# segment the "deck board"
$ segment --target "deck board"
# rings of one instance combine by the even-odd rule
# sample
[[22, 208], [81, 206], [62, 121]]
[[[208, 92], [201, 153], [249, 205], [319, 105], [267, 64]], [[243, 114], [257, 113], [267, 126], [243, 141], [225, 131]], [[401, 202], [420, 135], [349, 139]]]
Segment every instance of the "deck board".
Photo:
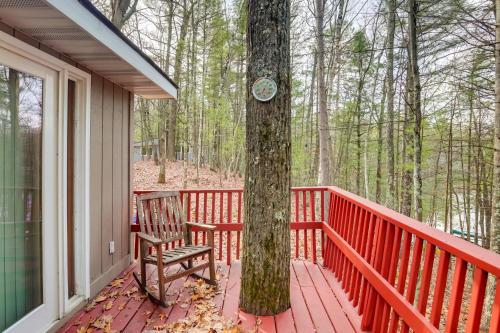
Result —
[[312, 320], [303, 295], [296, 275], [293, 268], [291, 270], [291, 294], [290, 292], [292, 314], [293, 316], [297, 332], [315, 332], [315, 327]]
[[224, 300], [223, 304], [222, 313], [225, 318], [230, 319], [236, 322], [238, 320], [239, 312], [238, 306], [239, 302], [240, 282], [241, 270], [241, 266], [240, 262], [232, 262], [229, 272], [229, 277], [227, 283]]
[[316, 332], [321, 333], [336, 332], [332, 323], [317, 291], [311, 279], [303, 262], [293, 262], [292, 266], [295, 273], [307, 307], [314, 326], [316, 328]]
[[275, 316], [275, 320], [276, 328], [277, 333], [293, 333], [297, 332], [295, 325], [294, 320], [291, 309], [288, 310]]
[[[343, 296], [333, 275], [319, 266], [307, 261], [293, 261], [291, 267], [291, 309], [276, 316], [261, 316], [257, 317], [243, 312], [238, 307], [240, 287], [241, 265], [240, 261], [235, 261], [229, 266], [221, 262], [217, 263], [217, 272], [219, 279], [219, 290], [212, 300], [216, 307], [225, 318], [240, 323], [241, 327], [248, 331], [256, 328], [255, 332], [264, 333], [286, 333], [333, 332], [343, 333], [360, 332], [354, 328], [359, 322], [354, 308], [345, 309], [349, 304]], [[120, 276], [125, 279], [123, 285], [114, 287], [109, 286], [102, 290], [107, 292], [116, 291], [117, 295], [110, 310], [104, 311], [102, 305], [106, 302], [99, 303], [91, 310], [87, 312], [83, 309], [75, 314], [66, 325], [57, 332], [64, 333], [74, 333], [80, 327], [89, 325], [103, 314], [110, 314], [113, 318], [112, 329], [121, 332], [133, 333], [161, 328], [167, 323], [171, 323], [193, 314], [194, 308], [189, 295], [183, 288], [184, 282], [191, 277], [181, 278], [166, 285], [167, 299], [172, 305], [168, 307], [158, 306], [147, 298], [138, 298], [128, 297], [122, 293], [138, 286], [131, 273], [134, 270], [139, 270], [138, 266], [131, 265]], [[155, 269], [148, 269], [148, 286], [157, 282], [157, 273]], [[179, 266], [168, 269], [167, 274], [179, 270]], [[209, 274], [205, 270], [204, 275]]]
[[275, 316], [259, 316], [258, 319], [260, 322], [258, 332], [263, 333], [276, 333], [276, 329]]
[[344, 312], [339, 302], [336, 297], [331, 297], [332, 291], [317, 265], [315, 265], [309, 262], [305, 262], [304, 265], [308, 272], [308, 273], [325, 309], [334, 327], [336, 332], [343, 333], [350, 333], [355, 331], [346, 314], [340, 315], [338, 314]]

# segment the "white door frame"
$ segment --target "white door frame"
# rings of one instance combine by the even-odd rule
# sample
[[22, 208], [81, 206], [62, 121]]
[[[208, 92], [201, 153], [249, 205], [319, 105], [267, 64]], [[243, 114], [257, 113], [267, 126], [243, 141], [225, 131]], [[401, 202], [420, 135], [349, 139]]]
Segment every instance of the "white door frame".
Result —
[[[44, 130], [43, 134], [44, 148], [50, 145], [50, 151], [44, 150], [42, 173], [44, 182], [43, 203], [43, 221], [57, 221], [57, 227], [42, 244], [49, 249], [53, 249], [57, 256], [54, 265], [43, 265], [44, 273], [44, 300], [56, 305], [56, 319], [46, 327], [40, 326], [44, 317], [37, 318], [31, 316], [38, 308], [5, 331], [9, 333], [42, 331], [48, 328], [83, 301], [90, 297], [90, 233], [89, 210], [90, 182], [90, 97], [91, 75], [5, 33], [0, 32], [0, 62], [17, 69], [29, 73], [32, 65], [35, 71], [55, 73], [44, 78], [53, 88], [55, 97], [52, 105], [44, 106]], [[67, 285], [66, 208], [67, 170], [66, 166], [67, 144], [67, 82], [69, 78], [76, 82], [75, 119], [75, 191], [74, 195], [75, 203], [75, 266], [76, 294], [68, 300]], [[48, 286], [45, 290], [45, 284], [50, 282], [45, 277], [46, 272], [55, 272], [54, 287]], [[49, 291], [54, 295], [55, 299], [50, 298]], [[49, 107], [57, 112], [48, 112]], [[40, 77], [40, 73], [31, 73]], [[46, 130], [45, 124], [50, 127]]]

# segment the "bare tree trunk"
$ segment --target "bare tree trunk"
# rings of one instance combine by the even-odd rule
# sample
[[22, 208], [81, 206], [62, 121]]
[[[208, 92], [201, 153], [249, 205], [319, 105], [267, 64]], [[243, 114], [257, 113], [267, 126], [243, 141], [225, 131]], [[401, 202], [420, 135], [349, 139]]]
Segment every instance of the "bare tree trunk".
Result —
[[315, 7], [316, 31], [317, 50], [318, 78], [319, 102], [319, 166], [318, 185], [330, 185], [331, 183], [330, 161], [329, 152], [331, 150], [330, 145], [331, 140], [329, 128], [329, 120], [327, 106], [327, 89], [325, 79], [325, 58], [324, 35], [324, 12], [325, 0], [315, 0]]
[[495, 55], [495, 126], [494, 147], [493, 174], [492, 209], [491, 232], [490, 248], [499, 253], [500, 253], [500, 0], [496, 0], [496, 5], [495, 9], [496, 13], [496, 32]]
[[357, 89], [356, 108], [356, 169], [356, 188], [355, 190], [356, 194], [361, 195], [361, 178], [362, 180], [361, 173], [361, 110], [362, 96], [364, 84], [364, 75], [361, 74], [362, 68], [363, 66], [361, 61], [359, 72], [359, 80]]
[[411, 127], [411, 117], [412, 115], [410, 106], [413, 98], [411, 87], [413, 84], [412, 77], [408, 71], [406, 86], [406, 102], [404, 108], [403, 144], [402, 183], [401, 194], [402, 198], [401, 203], [401, 213], [408, 216], [411, 216], [412, 210], [412, 187], [413, 159], [411, 146], [413, 146], [413, 131]]
[[453, 105], [451, 110], [449, 123], [448, 136], [447, 168], [446, 190], [445, 197], [445, 211], [444, 232], [448, 231], [448, 227], [451, 234], [452, 232], [453, 223], [452, 218], [452, 204], [451, 195], [453, 191], [453, 173], [452, 175], [453, 167], [452, 169], [453, 161], [453, 124], [455, 108], [455, 105]]
[[433, 227], [436, 227], [435, 219], [436, 211], [436, 200], [437, 196], [438, 182], [439, 168], [442, 150], [442, 145], [443, 137], [441, 134], [439, 143], [438, 154], [436, 160], [434, 171], [434, 179], [432, 195], [430, 207], [429, 217], [428, 222], [429, 220], [429, 225]]
[[[342, 30], [344, 26], [346, 6], [346, 0], [339, 0], [337, 6], [337, 13], [333, 35], [331, 62], [331, 69], [329, 75], [329, 80], [328, 87], [330, 87], [330, 92], [329, 94], [330, 100], [328, 104], [333, 108], [332, 115], [339, 112], [339, 105], [340, 85], [341, 51]], [[332, 182], [338, 174], [339, 170], [338, 166], [339, 162], [335, 160], [335, 147], [332, 146], [336, 139], [335, 134], [330, 134], [330, 166]], [[335, 93], [333, 93], [333, 88], [335, 85]]]
[[[160, 106], [159, 109], [161, 113], [160, 116], [160, 120], [161, 132], [159, 142], [160, 164], [160, 168], [158, 180], [158, 183], [165, 183], [166, 162], [168, 130], [168, 119], [169, 103], [166, 101], [159, 101]], [[168, 7], [167, 30], [166, 55], [163, 66], [165, 68], [165, 72], [169, 75], [170, 63], [171, 46], [172, 36], [172, 32], [174, 12], [174, 4], [175, 3], [171, 2]]]
[[311, 82], [309, 94], [309, 100], [307, 108], [307, 119], [306, 132], [308, 136], [307, 144], [306, 148], [313, 152], [313, 146], [315, 147], [314, 150], [313, 159], [309, 173], [309, 177], [314, 179], [315, 173], [318, 169], [317, 165], [316, 160], [319, 155], [319, 151], [317, 145], [313, 145], [313, 139], [315, 136], [313, 135], [316, 130], [313, 126], [313, 118], [314, 100], [316, 79], [317, 65], [317, 54], [315, 51], [311, 78]]
[[[259, 315], [274, 315], [284, 311], [290, 307], [290, 221], [291, 151], [291, 81], [290, 58], [290, 0], [248, 0], [247, 46], [248, 68], [247, 66], [246, 160], [243, 247], [240, 306], [244, 311]], [[265, 76], [274, 79], [278, 88], [276, 96], [268, 102], [262, 103], [253, 98], [251, 90], [253, 82], [258, 78]]]
[[196, 179], [197, 185], [199, 185], [200, 171], [200, 167], [202, 163], [203, 153], [203, 148], [202, 141], [204, 125], [205, 103], [205, 79], [207, 71], [207, 62], [206, 58], [207, 44], [207, 5], [205, 2], [203, 5], [203, 28], [202, 67], [202, 78], [201, 85], [202, 89], [201, 96], [201, 108], [199, 113], [198, 124], [198, 134], [196, 140], [197, 149], [196, 164]]
[[382, 163], [383, 141], [383, 130], [385, 106], [385, 102], [387, 95], [387, 89], [386, 80], [384, 80], [383, 87], [382, 97], [378, 119], [377, 128], [377, 155], [376, 178], [376, 182], [375, 199], [377, 203], [381, 203], [382, 199], [381, 197], [382, 195], [381, 182], [382, 184]]
[[394, 50], [395, 22], [396, 0], [386, 0], [388, 16], [387, 39], [387, 70], [386, 74], [387, 90], [387, 115], [388, 119], [387, 130], [387, 177], [388, 181], [387, 204], [390, 208], [395, 208], [395, 193], [396, 189], [395, 184], [395, 166], [394, 157], [395, 153], [394, 144], [394, 98], [395, 94], [394, 83]]
[[[191, 4], [189, 8], [186, 0], [183, 0], [183, 8], [182, 21], [175, 54], [174, 73], [173, 78], [174, 82], [179, 82], [183, 55], [185, 47], [189, 23], [189, 19], [193, 9]], [[168, 126], [167, 146], [166, 151], [166, 158], [172, 161], [176, 161], [176, 135], [177, 117], [179, 105], [176, 99], [171, 104], [171, 108], [169, 113]], [[178, 100], [180, 100], [181, 91], [179, 91]]]
[[120, 30], [121, 30], [126, 22], [137, 10], [138, 0], [130, 1], [132, 0], [111, 0], [110, 4], [111, 6], [111, 20], [114, 25]]
[[418, 0], [409, 0], [409, 19], [408, 23], [409, 31], [408, 35], [409, 39], [409, 62], [412, 79], [412, 100], [411, 107], [415, 122], [414, 127], [414, 175], [413, 179], [414, 183], [414, 188], [415, 216], [417, 220], [422, 221], [423, 219], [422, 194], [422, 178], [421, 174], [422, 158], [422, 140], [421, 136], [422, 130], [421, 93], [421, 89], [420, 76], [418, 62], [417, 33], [417, 22]]

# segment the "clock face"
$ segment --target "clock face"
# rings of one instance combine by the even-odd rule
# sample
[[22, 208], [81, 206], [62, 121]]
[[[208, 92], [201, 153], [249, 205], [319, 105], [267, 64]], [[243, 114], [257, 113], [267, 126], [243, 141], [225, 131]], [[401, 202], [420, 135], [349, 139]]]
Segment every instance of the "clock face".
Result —
[[277, 86], [274, 80], [267, 78], [258, 78], [254, 83], [252, 87], [252, 93], [254, 97], [258, 100], [263, 102], [271, 100], [276, 94], [277, 90]]

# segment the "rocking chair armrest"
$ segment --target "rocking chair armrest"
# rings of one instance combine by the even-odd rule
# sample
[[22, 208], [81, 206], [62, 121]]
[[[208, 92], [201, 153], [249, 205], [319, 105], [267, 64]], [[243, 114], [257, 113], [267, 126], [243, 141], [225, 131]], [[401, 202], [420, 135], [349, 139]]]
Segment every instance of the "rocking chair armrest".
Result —
[[217, 227], [205, 224], [193, 222], [185, 222], [185, 223], [188, 228], [195, 227], [206, 230], [207, 231], [214, 231], [216, 228]]
[[140, 232], [138, 232], [137, 235], [139, 238], [148, 242], [155, 246], [160, 245], [164, 243], [164, 241], [160, 239], [150, 235]]

